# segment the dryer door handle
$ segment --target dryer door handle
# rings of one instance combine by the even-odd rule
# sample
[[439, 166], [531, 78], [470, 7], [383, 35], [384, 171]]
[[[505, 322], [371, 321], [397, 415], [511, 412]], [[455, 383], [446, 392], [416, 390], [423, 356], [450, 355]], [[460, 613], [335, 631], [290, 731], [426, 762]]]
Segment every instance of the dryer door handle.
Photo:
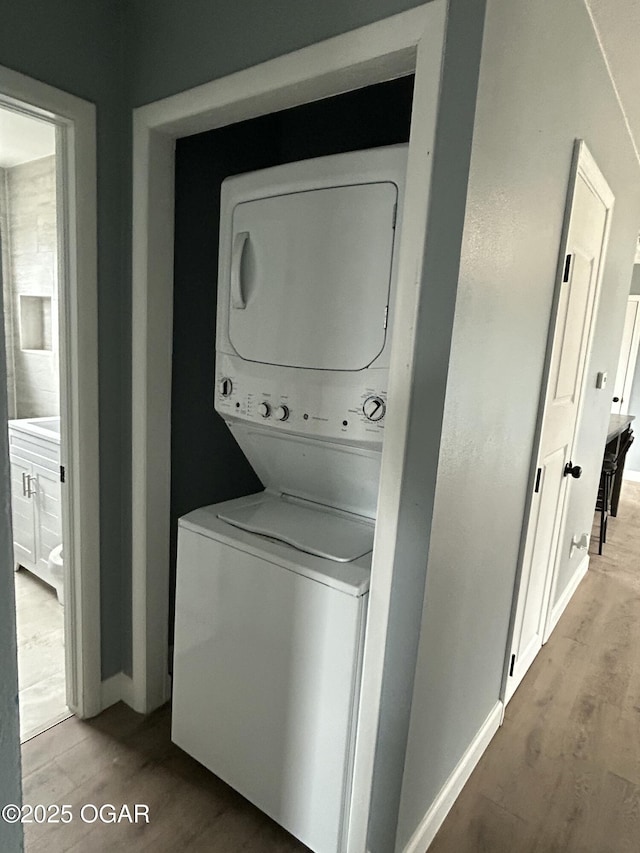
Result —
[[246, 305], [242, 289], [241, 268], [245, 248], [249, 238], [249, 232], [243, 231], [236, 234], [233, 241], [231, 265], [231, 300], [233, 309], [245, 309]]

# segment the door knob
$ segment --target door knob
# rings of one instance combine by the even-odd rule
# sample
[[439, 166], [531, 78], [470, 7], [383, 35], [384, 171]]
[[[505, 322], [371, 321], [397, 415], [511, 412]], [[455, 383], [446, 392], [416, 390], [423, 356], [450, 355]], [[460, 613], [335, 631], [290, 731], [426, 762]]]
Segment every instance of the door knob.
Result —
[[582, 476], [582, 468], [576, 465], [574, 466], [570, 460], [565, 466], [564, 473], [564, 477], [571, 475], [573, 478], [578, 479]]
[[620, 402], [620, 398], [616, 396], [613, 397], [613, 402], [615, 403]]

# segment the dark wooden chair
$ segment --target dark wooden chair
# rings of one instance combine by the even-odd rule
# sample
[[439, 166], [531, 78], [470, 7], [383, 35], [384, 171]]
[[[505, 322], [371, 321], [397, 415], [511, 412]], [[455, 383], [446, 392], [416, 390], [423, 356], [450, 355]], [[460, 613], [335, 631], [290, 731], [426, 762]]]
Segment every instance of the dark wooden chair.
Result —
[[600, 512], [600, 521], [598, 555], [602, 555], [603, 551], [603, 546], [606, 542], [608, 519], [611, 506], [611, 497], [613, 484], [617, 469], [616, 456], [610, 452], [606, 452], [603, 461], [602, 469], [596, 505], [596, 512]]

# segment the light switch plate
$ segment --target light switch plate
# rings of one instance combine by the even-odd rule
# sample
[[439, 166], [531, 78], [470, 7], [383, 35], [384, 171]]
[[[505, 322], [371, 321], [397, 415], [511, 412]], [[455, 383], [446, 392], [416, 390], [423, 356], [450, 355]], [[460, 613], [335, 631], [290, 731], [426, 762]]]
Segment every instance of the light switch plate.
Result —
[[604, 389], [607, 384], [607, 372], [598, 372], [596, 382], [596, 389]]

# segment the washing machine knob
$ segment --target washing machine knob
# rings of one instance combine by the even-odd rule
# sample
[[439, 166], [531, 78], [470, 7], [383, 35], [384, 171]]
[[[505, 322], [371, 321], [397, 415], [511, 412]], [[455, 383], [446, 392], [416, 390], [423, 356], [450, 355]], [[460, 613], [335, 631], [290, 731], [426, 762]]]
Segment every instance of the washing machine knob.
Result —
[[233, 384], [231, 379], [226, 377], [221, 379], [219, 385], [220, 393], [222, 397], [228, 397], [231, 395], [233, 388]]
[[383, 399], [378, 396], [370, 396], [364, 401], [363, 412], [366, 418], [371, 421], [380, 421], [384, 417], [386, 410], [386, 405]]
[[258, 406], [258, 413], [264, 418], [269, 418], [271, 414], [271, 408], [270, 404], [263, 400]]
[[275, 418], [279, 421], [285, 422], [284, 421], [288, 420], [290, 413], [288, 407], [284, 405], [279, 405], [276, 409], [274, 413]]

